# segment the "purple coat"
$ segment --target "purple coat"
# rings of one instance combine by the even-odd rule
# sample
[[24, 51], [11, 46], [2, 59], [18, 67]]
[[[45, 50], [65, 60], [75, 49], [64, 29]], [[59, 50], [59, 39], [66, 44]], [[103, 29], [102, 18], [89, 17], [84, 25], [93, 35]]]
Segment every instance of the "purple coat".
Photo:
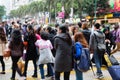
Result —
[[114, 42], [120, 42], [120, 27], [117, 31], [116, 36], [116, 41]]

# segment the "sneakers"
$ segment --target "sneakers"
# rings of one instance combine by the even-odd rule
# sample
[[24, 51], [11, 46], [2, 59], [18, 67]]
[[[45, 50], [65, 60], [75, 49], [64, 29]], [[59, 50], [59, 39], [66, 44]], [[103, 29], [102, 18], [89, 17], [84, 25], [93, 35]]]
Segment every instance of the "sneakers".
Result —
[[99, 74], [98, 72], [97, 77], [99, 79], [100, 79], [104, 78], [103, 74]]
[[0, 74], [5, 74], [4, 70], [3, 72], [0, 72]]

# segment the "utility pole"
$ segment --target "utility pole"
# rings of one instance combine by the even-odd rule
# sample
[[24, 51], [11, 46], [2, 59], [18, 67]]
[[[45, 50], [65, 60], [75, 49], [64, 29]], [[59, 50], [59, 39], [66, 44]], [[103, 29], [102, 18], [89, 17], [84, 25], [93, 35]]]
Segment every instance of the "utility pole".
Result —
[[94, 26], [93, 26], [96, 22], [97, 14], [96, 15], [97, 7], [97, 0], [93, 1], [95, 2], [94, 11], [94, 22], [92, 23], [92, 30], [91, 30], [93, 34], [94, 30]]
[[97, 15], [96, 10], [97, 12], [97, 0], [95, 0], [94, 12], [94, 21], [96, 22]]

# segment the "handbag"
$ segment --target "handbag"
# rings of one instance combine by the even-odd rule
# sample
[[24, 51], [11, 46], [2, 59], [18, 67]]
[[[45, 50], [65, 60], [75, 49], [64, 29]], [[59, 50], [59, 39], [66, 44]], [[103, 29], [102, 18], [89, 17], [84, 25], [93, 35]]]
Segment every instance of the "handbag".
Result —
[[21, 60], [17, 62], [18, 67], [21, 73], [23, 74], [24, 70], [25, 63]]
[[3, 53], [3, 57], [10, 57], [11, 55], [11, 51], [8, 47], [7, 49], [5, 49]]
[[113, 55], [110, 55], [109, 59], [110, 59], [112, 65], [119, 65], [119, 63]]
[[94, 32], [95, 39], [97, 43], [97, 52], [103, 54], [105, 53], [106, 49], [106, 45], [103, 43], [99, 43], [99, 41], [98, 41], [95, 33]]

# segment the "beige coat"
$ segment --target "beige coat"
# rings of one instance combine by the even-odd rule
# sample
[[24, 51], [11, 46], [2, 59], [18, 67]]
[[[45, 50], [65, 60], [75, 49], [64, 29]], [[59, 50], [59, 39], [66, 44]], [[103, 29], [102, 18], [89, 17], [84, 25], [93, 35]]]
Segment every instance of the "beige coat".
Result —
[[6, 44], [0, 40], [0, 56], [3, 56], [3, 51], [5, 50], [6, 46]]

